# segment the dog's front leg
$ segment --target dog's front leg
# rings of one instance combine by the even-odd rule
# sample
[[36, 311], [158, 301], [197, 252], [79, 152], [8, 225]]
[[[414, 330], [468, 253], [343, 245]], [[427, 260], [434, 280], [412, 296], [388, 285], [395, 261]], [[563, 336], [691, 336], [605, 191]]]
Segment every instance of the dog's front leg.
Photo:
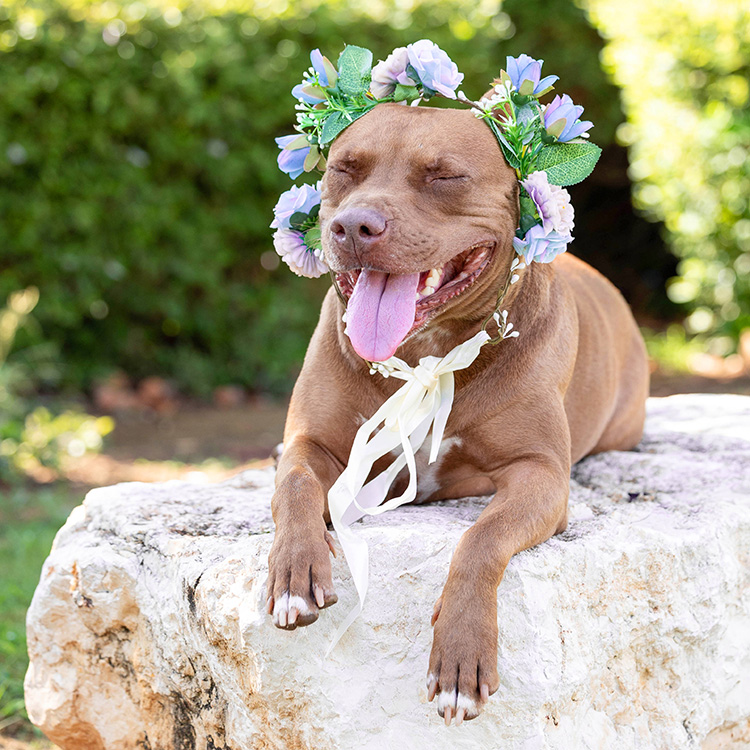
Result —
[[478, 716], [482, 704], [500, 687], [497, 666], [497, 589], [510, 558], [516, 553], [544, 541], [566, 526], [570, 463], [561, 457], [528, 455], [497, 472], [493, 478], [497, 492], [474, 525], [464, 533], [451, 561], [448, 578], [433, 615], [434, 635], [428, 674], [428, 699], [438, 696], [438, 711], [448, 725], [454, 715], [457, 723]]
[[276, 531], [269, 557], [269, 574], [267, 584], [267, 607], [277, 627], [289, 630], [313, 623], [318, 617], [319, 610], [338, 601], [333, 586], [329, 553], [335, 553], [331, 536], [326, 527], [327, 507], [327, 493], [342, 468], [329, 452], [307, 438], [298, 437], [285, 447], [278, 468], [275, 493], [272, 500], [272, 510]]

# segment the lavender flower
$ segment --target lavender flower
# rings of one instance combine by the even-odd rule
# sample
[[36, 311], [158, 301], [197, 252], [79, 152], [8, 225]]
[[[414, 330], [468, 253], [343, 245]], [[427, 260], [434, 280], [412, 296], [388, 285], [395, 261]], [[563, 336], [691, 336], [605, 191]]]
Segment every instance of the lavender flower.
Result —
[[319, 49], [314, 49], [310, 55], [312, 66], [308, 72], [308, 77], [292, 89], [292, 95], [297, 99], [313, 105], [326, 100], [324, 89], [335, 85], [336, 71], [332, 64], [320, 53]]
[[530, 174], [521, 184], [534, 202], [544, 230], [548, 233], [554, 231], [562, 235], [570, 236], [574, 225], [574, 212], [568, 191], [561, 187], [549, 184], [547, 173], [543, 171], [537, 171]]
[[295, 274], [309, 278], [316, 278], [328, 272], [328, 267], [323, 258], [322, 251], [309, 248], [305, 243], [303, 233], [295, 230], [280, 228], [275, 233], [273, 239], [275, 250]]
[[314, 208], [320, 204], [319, 182], [316, 186], [307, 185], [295, 186], [281, 195], [274, 209], [275, 218], [271, 224], [271, 228], [291, 229], [291, 217], [296, 213], [309, 215]]
[[544, 227], [537, 224], [530, 228], [523, 239], [513, 238], [513, 244], [516, 252], [524, 257], [525, 262], [529, 264], [533, 261], [544, 263], [549, 263], [556, 257], [567, 250], [567, 246], [573, 239], [570, 234], [561, 234], [555, 231], [545, 232]]
[[370, 91], [375, 98], [382, 99], [389, 97], [394, 93], [397, 84], [408, 86], [415, 86], [419, 83], [411, 79], [406, 72], [409, 61], [407, 47], [400, 47], [393, 50], [385, 61], [381, 61], [372, 68]]
[[311, 147], [304, 136], [296, 134], [276, 138], [275, 140], [278, 146], [281, 150], [277, 159], [278, 165], [281, 171], [289, 174], [293, 180], [303, 173], [305, 160], [310, 152]]
[[422, 85], [426, 88], [452, 99], [456, 98], [455, 91], [463, 80], [464, 76], [459, 72], [455, 63], [451, 61], [447, 54], [431, 41], [424, 39], [407, 46], [408, 61], [416, 73]]
[[552, 88], [552, 84], [558, 80], [558, 76], [550, 75], [540, 80], [543, 60], [536, 60], [525, 54], [521, 54], [518, 58], [506, 57], [506, 71], [516, 90], [523, 95], [531, 95], [538, 97], [546, 93]]
[[558, 96], [544, 108], [544, 123], [547, 133], [555, 137], [560, 142], [566, 142], [582, 135], [594, 125], [589, 121], [582, 121], [578, 119], [585, 109], [581, 106], [575, 105], [567, 94]]

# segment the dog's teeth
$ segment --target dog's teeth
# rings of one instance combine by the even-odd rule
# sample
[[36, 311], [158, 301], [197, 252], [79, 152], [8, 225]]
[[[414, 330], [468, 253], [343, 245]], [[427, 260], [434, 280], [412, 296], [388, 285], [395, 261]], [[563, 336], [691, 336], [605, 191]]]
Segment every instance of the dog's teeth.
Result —
[[432, 286], [426, 285], [421, 291], [417, 293], [417, 299], [422, 299], [432, 294], [434, 294], [435, 290]]

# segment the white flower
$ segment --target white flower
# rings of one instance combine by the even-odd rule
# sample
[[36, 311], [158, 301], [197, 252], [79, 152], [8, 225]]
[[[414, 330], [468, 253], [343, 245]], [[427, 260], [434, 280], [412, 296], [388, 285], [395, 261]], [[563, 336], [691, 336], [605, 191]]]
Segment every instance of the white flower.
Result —
[[409, 63], [408, 51], [406, 47], [395, 48], [385, 61], [381, 61], [372, 68], [370, 90], [374, 97], [378, 99], [386, 98], [394, 93], [397, 83], [407, 86], [414, 86], [418, 83], [410, 79], [406, 73], [406, 68]]
[[570, 235], [574, 227], [574, 212], [568, 191], [561, 187], [549, 183], [546, 171], [536, 171], [528, 176], [521, 184], [534, 202], [546, 233], [554, 231], [562, 235]]
[[304, 237], [301, 232], [290, 229], [278, 229], [274, 235], [273, 240], [276, 251], [283, 260], [295, 274], [310, 278], [316, 278], [328, 272], [328, 267], [323, 258], [321, 251], [308, 248], [304, 241]]

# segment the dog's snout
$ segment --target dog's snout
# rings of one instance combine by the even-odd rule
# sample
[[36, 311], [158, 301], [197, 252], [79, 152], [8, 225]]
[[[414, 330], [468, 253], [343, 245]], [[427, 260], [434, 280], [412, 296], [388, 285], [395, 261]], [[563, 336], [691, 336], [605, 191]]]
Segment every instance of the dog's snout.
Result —
[[379, 212], [373, 209], [357, 208], [347, 208], [334, 217], [330, 226], [331, 233], [335, 242], [356, 251], [374, 246], [383, 239], [387, 232], [388, 224], [386, 218]]

